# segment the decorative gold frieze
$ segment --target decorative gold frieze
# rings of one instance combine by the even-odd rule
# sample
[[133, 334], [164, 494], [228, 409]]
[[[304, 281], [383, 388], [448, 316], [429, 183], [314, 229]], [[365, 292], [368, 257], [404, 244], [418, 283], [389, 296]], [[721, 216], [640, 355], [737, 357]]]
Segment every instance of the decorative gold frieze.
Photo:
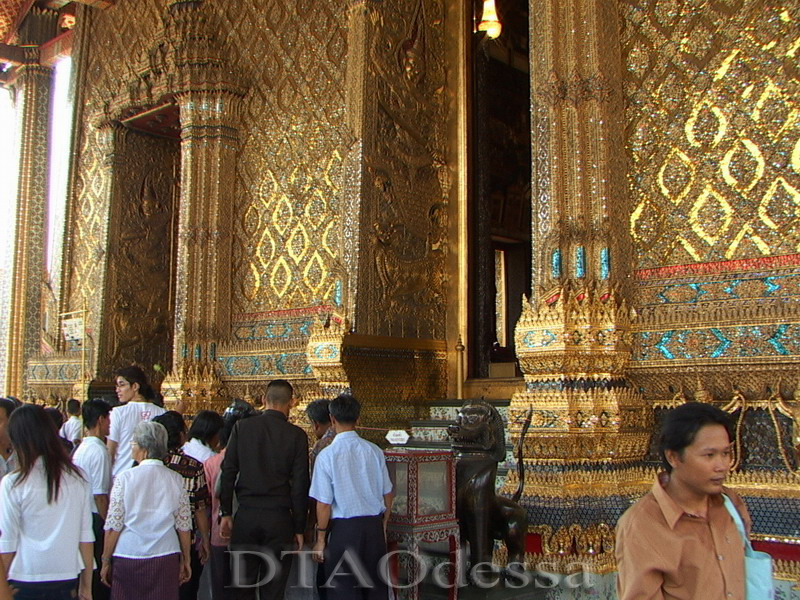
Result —
[[577, 282], [571, 282], [550, 291], [536, 302], [523, 301], [523, 312], [515, 331], [517, 353], [526, 381], [530, 383], [552, 379], [554, 375], [577, 378], [586, 377], [595, 379], [620, 377], [630, 357], [630, 325], [629, 310], [624, 299], [620, 299], [616, 290], [610, 287], [593, 284], [582, 286]]
[[174, 409], [179, 403], [184, 413], [190, 415], [196, 414], [199, 410], [213, 410], [222, 413], [230, 401], [223, 392], [223, 386], [216, 372], [215, 364], [208, 362], [186, 360], [181, 362], [177, 369], [169, 372], [161, 384], [161, 391], [167, 408]]

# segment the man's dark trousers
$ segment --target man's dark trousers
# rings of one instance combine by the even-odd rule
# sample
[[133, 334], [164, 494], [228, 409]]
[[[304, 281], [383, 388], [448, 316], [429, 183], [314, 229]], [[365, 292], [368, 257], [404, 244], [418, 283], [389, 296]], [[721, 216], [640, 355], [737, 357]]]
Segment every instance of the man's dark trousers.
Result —
[[[357, 517], [345, 519], [331, 519], [329, 538], [326, 545], [323, 566], [327, 600], [386, 600], [388, 596], [388, 586], [386, 582], [386, 574], [379, 573], [378, 564], [387, 552], [382, 515], [377, 516]], [[351, 567], [354, 562], [359, 566], [361, 578], [352, 573]], [[345, 552], [349, 552], [349, 561], [343, 559]], [[365, 587], [359, 587], [364, 582], [371, 584]]]
[[[232, 564], [233, 586], [231, 597], [237, 600], [256, 600], [256, 587], [236, 587], [241, 584], [251, 585], [263, 579], [269, 572], [271, 568], [261, 555], [270, 554], [274, 559], [273, 563], [277, 568], [272, 577], [259, 588], [260, 600], [282, 600], [291, 568], [292, 554], [287, 554], [281, 560], [281, 552], [296, 550], [292, 518], [289, 509], [244, 507], [240, 506], [233, 519], [230, 549], [234, 551], [250, 551], [254, 554], [231, 555], [231, 561], [238, 561], [240, 565]], [[240, 576], [237, 582], [237, 568]]]

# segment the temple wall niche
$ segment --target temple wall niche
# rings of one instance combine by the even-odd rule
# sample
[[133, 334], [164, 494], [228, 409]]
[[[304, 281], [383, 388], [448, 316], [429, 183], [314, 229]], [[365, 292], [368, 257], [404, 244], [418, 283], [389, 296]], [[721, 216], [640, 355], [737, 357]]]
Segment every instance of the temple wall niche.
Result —
[[127, 131], [121, 150], [125, 160], [119, 163], [118, 180], [131, 183], [122, 190], [123, 197], [112, 207], [108, 248], [109, 262], [105, 295], [107, 299], [100, 342], [99, 376], [111, 378], [113, 369], [123, 365], [137, 362], [148, 367], [158, 363], [166, 371], [171, 369], [174, 297], [171, 291], [175, 259], [174, 246], [177, 230], [179, 143], [175, 140], [166, 140]]

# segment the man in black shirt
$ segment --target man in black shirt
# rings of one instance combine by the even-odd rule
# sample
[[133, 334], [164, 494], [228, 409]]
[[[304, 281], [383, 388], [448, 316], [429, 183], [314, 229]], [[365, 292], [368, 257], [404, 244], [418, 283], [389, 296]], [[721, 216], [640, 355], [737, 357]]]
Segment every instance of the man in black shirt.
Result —
[[[267, 386], [266, 409], [261, 415], [238, 422], [231, 433], [221, 471], [220, 512], [222, 537], [230, 537], [232, 551], [246, 551], [232, 557], [240, 563], [234, 566], [233, 597], [242, 600], [255, 600], [256, 584], [268, 578], [260, 587], [260, 600], [282, 599], [291, 565], [292, 554], [281, 558], [281, 552], [302, 549], [307, 509], [309, 483], [308, 438], [302, 429], [288, 422], [293, 396], [293, 387], [286, 380], [274, 380]], [[234, 490], [239, 504], [235, 517], [232, 516]], [[269, 555], [277, 571], [269, 578], [272, 567], [262, 555]]]

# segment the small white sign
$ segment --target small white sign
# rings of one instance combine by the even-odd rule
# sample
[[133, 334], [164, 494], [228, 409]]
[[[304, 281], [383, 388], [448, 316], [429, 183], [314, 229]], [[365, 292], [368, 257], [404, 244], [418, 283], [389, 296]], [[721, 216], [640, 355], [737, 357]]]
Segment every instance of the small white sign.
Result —
[[83, 318], [73, 318], [71, 319], [64, 319], [62, 322], [62, 331], [66, 342], [80, 342], [83, 338]]
[[411, 436], [404, 430], [390, 430], [385, 437], [388, 442], [394, 445], [405, 445]]

